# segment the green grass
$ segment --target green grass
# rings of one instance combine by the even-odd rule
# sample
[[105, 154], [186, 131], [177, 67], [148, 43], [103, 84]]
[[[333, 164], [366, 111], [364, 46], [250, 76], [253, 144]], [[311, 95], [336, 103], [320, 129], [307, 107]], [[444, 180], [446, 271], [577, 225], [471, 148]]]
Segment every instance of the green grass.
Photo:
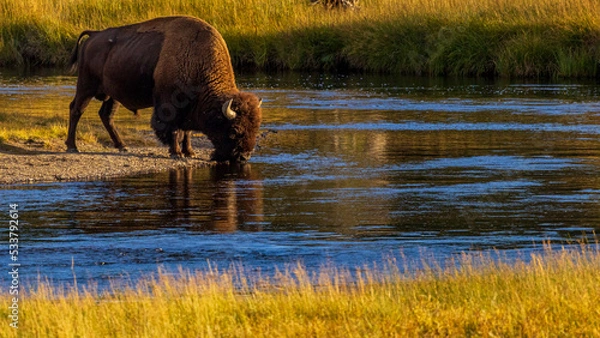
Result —
[[[428, 267], [412, 273], [402, 273], [396, 261], [379, 268], [358, 268], [352, 271], [330, 267], [310, 274], [301, 264], [271, 277], [251, 277], [239, 267], [222, 270], [214, 268], [199, 272], [181, 271], [173, 273], [159, 272], [127, 287], [115, 285], [112, 290], [99, 292], [94, 287], [82, 292], [68, 286], [58, 286], [42, 281], [22, 292], [18, 330], [0, 324], [0, 337], [97, 337], [395, 337], [479, 337], [596, 337], [600, 335], [600, 257], [597, 246], [571, 250], [549, 250], [542, 254], [533, 254], [528, 260], [509, 263], [492, 259], [484, 254], [465, 254], [441, 267], [435, 262], [430, 262]], [[6, 291], [0, 297], [2, 304], [10, 303]], [[6, 306], [0, 310], [1, 317], [7, 318], [8, 310]]]
[[28, 65], [60, 66], [65, 64], [79, 32], [85, 29], [98, 29], [131, 23], [159, 16], [184, 14], [200, 17], [212, 24], [222, 33], [229, 46], [234, 64], [238, 68], [313, 70], [352, 70], [406, 74], [466, 76], [565, 77], [597, 77], [600, 54], [600, 0], [362, 0], [360, 10], [327, 10], [320, 6], [311, 6], [309, 0], [219, 0], [159, 0], [148, 2], [129, 0], [26, 0], [0, 0], [0, 66]]

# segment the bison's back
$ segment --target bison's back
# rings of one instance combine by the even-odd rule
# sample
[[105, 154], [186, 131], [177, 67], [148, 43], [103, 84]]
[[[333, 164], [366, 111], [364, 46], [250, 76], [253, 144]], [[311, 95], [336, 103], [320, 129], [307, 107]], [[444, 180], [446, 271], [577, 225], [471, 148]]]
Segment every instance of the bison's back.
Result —
[[139, 33], [132, 29], [123, 29], [115, 28], [106, 30], [90, 38], [89, 43], [92, 49], [98, 49], [97, 58], [102, 58], [102, 52], [108, 50], [103, 61], [103, 67], [92, 67], [99, 72], [103, 93], [122, 103], [125, 107], [134, 110], [150, 107], [152, 103], [152, 91], [154, 86], [153, 73], [159, 58], [164, 38], [163, 34], [156, 32]]
[[225, 42], [219, 32], [207, 23], [199, 19], [190, 17], [170, 17], [165, 26], [162, 50], [154, 75], [157, 85], [164, 85], [168, 86], [172, 84], [188, 86], [186, 89], [195, 88], [201, 88], [205, 91], [218, 92], [227, 92], [236, 89], [234, 74], [229, 53]]
[[156, 93], [168, 96], [177, 91], [205, 89], [228, 90], [235, 87], [235, 81], [227, 47], [220, 34], [211, 26], [202, 20], [190, 17], [166, 17], [126, 26], [111, 28], [91, 34], [83, 47], [82, 58], [84, 63], [79, 69], [92, 85], [98, 83], [98, 96], [110, 96], [132, 110], [140, 109], [152, 106]]

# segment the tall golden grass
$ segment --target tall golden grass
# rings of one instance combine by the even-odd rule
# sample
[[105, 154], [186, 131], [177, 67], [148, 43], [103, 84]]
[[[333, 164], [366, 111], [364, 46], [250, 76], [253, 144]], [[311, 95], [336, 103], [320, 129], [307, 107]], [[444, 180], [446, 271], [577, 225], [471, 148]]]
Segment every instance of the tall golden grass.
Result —
[[[19, 329], [0, 324], [0, 337], [313, 337], [464, 337], [473, 336], [496, 337], [595, 337], [600, 335], [600, 258], [597, 246], [570, 250], [548, 250], [544, 253], [533, 254], [525, 261], [509, 262], [493, 259], [488, 255], [465, 254], [443, 266], [433, 263], [417, 272], [407, 273], [394, 261], [381, 268], [337, 269], [330, 266], [312, 274], [299, 264], [272, 277], [252, 277], [239, 267], [222, 270], [214, 268], [201, 272], [180, 271], [175, 273], [162, 272], [125, 287], [115, 285], [111, 290], [102, 291], [92, 288], [82, 292], [72, 287], [58, 287], [42, 281], [27, 290], [22, 297]], [[0, 303], [8, 304], [8, 294], [2, 293]], [[3, 318], [7, 318], [7, 306], [0, 309]]]
[[147, 2], [126, 0], [0, 0], [0, 65], [64, 65], [79, 32], [85, 29], [100, 29], [139, 21], [159, 16], [185, 14], [203, 18], [220, 30], [229, 45], [234, 63], [238, 67], [250, 67], [264, 69], [348, 69], [368, 71], [433, 75], [464, 75], [475, 76], [492, 75], [530, 77], [543, 76], [586, 77], [597, 76], [600, 57], [600, 0], [362, 0], [360, 10], [327, 10], [320, 6], [311, 6], [309, 0], [184, 0], [158, 0]]

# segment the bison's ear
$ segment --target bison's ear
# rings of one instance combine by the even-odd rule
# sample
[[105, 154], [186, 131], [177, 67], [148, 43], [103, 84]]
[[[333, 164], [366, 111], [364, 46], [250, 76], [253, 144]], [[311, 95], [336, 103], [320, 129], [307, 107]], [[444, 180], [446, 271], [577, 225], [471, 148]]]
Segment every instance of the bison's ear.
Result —
[[261, 107], [263, 100], [262, 98], [259, 99], [258, 108], [260, 108]]
[[222, 108], [222, 112], [225, 117], [229, 120], [231, 120], [235, 119], [237, 115], [235, 111], [231, 109], [231, 104], [232, 106], [233, 99], [230, 99], [223, 104]]

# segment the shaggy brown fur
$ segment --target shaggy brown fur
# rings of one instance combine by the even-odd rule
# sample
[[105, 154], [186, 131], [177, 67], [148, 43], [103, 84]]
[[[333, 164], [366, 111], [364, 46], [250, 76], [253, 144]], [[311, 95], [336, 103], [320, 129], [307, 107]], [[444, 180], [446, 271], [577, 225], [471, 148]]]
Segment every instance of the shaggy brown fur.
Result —
[[[75, 139], [77, 125], [83, 111], [93, 97], [103, 101], [99, 114], [116, 147], [123, 150], [125, 146], [113, 124], [113, 116], [119, 104], [134, 112], [142, 108], [153, 107], [152, 126], [159, 139], [170, 147], [170, 152], [173, 156], [192, 155], [190, 140], [192, 130], [200, 131], [209, 137], [215, 148], [214, 159], [221, 161], [244, 161], [249, 159], [254, 148], [261, 121], [261, 100], [253, 94], [242, 92], [237, 88], [229, 54], [225, 41], [214, 28], [202, 20], [191, 17], [163, 17], [136, 24], [97, 31], [85, 31], [81, 33], [71, 59], [73, 65], [77, 64], [78, 78], [76, 95], [70, 107], [70, 117], [68, 137], [66, 141], [67, 151], [77, 151]], [[222, 111], [223, 105], [233, 99], [231, 106], [236, 118], [227, 118]], [[79, 45], [85, 35], [89, 38]], [[184, 145], [183, 153], [180, 144]]]

